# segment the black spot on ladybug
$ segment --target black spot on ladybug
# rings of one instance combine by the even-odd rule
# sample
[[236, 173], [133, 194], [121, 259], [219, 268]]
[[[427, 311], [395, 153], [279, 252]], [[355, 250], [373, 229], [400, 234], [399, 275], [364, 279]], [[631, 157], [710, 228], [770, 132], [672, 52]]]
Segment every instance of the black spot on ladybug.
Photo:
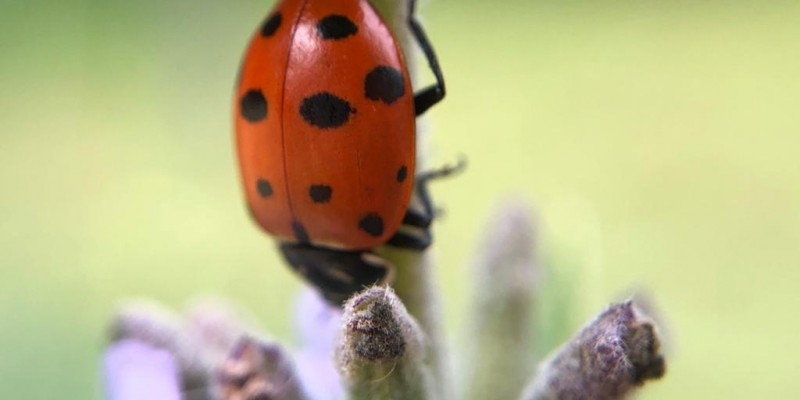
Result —
[[259, 178], [257, 181], [257, 190], [260, 196], [264, 198], [270, 197], [273, 193], [273, 189], [271, 184], [268, 180]]
[[243, 118], [252, 123], [258, 122], [266, 118], [267, 114], [267, 100], [260, 89], [252, 89], [247, 91], [240, 101], [240, 111]]
[[402, 183], [407, 177], [407, 167], [404, 165], [398, 169], [396, 176], [396, 181]]
[[394, 68], [387, 66], [378, 66], [370, 71], [366, 76], [364, 82], [364, 88], [366, 97], [374, 101], [382, 101], [387, 104], [391, 104], [401, 97], [405, 94], [405, 86], [402, 72]]
[[370, 235], [376, 237], [382, 235], [383, 231], [383, 220], [378, 214], [374, 213], [367, 214], [359, 220], [358, 227]]
[[316, 24], [318, 35], [324, 39], [329, 39], [336, 40], [343, 39], [349, 36], [356, 34], [358, 30], [357, 26], [348, 18], [346, 16], [333, 14], [325, 17]]
[[300, 113], [304, 120], [310, 124], [323, 129], [327, 129], [339, 127], [348, 122], [350, 114], [356, 112], [346, 100], [327, 92], [320, 92], [304, 99], [300, 107]]
[[282, 16], [280, 12], [272, 13], [264, 23], [262, 27], [261, 32], [262, 37], [269, 37], [273, 35], [277, 30], [280, 26], [282, 21]]
[[294, 232], [296, 238], [300, 243], [305, 244], [310, 243], [310, 238], [306, 230], [302, 224], [299, 221], [295, 220], [292, 223], [292, 228]]
[[330, 201], [332, 194], [332, 189], [330, 186], [322, 184], [316, 184], [310, 186], [309, 191], [309, 195], [314, 203], [326, 203]]

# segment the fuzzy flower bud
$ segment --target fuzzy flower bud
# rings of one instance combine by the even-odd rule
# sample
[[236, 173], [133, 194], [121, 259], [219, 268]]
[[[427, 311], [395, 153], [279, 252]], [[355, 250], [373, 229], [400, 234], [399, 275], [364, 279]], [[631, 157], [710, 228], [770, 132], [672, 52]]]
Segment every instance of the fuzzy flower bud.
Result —
[[637, 308], [631, 301], [613, 305], [586, 326], [568, 343], [561, 347], [552, 358], [542, 366], [539, 374], [523, 396], [522, 400], [603, 400], [622, 399], [647, 380], [661, 377], [665, 372], [665, 363], [660, 351], [660, 341], [652, 321]]
[[291, 361], [281, 346], [276, 344], [262, 343], [250, 338], [244, 338], [236, 345], [218, 373], [218, 379], [222, 394], [222, 398], [226, 400], [246, 400], [253, 399], [276, 400], [303, 400], [308, 398], [304, 393]]
[[107, 399], [116, 400], [150, 399], [174, 399], [201, 400], [212, 399], [208, 382], [208, 372], [198, 358], [197, 353], [182, 336], [179, 319], [165, 310], [151, 304], [135, 303], [121, 308], [111, 326], [110, 343], [105, 351], [103, 363]]
[[423, 361], [425, 355], [424, 336], [417, 324], [391, 289], [375, 287], [367, 290], [348, 301], [345, 306], [342, 330], [336, 353], [337, 363], [352, 400], [411, 399], [422, 400], [431, 399], [431, 385], [429, 372]]

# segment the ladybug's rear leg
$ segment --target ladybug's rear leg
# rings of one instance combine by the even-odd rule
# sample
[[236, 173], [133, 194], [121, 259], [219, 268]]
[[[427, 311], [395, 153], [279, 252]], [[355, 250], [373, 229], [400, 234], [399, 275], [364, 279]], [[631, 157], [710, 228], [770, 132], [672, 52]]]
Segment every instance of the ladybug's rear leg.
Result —
[[454, 165], [446, 165], [438, 169], [422, 173], [416, 177], [415, 192], [421, 209], [409, 206], [403, 219], [401, 227], [386, 243], [395, 247], [417, 250], [423, 250], [430, 246], [432, 239], [430, 227], [436, 212], [428, 188], [428, 183], [433, 180], [449, 176], [463, 170], [466, 165], [466, 160], [462, 158]]
[[437, 83], [416, 93], [414, 98], [415, 106], [415, 114], [418, 116], [443, 99], [445, 95], [445, 86], [443, 74], [438, 62], [437, 56], [422, 27], [415, 17], [416, 0], [408, 0], [408, 24], [412, 34], [422, 50], [435, 77]]
[[304, 277], [309, 283], [318, 288], [325, 299], [334, 304], [342, 304], [355, 293], [373, 285], [391, 282], [394, 269], [393, 265], [379, 257], [365, 250], [350, 251], [333, 249], [306, 244], [292, 243], [281, 243], [279, 247], [284, 258], [293, 269]]

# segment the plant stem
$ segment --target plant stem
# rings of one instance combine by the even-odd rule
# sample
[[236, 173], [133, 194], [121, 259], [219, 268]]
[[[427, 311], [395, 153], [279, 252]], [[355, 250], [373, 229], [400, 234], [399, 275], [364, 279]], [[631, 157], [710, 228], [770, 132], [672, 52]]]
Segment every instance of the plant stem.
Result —
[[[396, 278], [393, 286], [411, 315], [415, 317], [427, 337], [427, 363], [433, 371], [439, 392], [437, 397], [443, 399], [452, 399], [446, 357], [445, 342], [442, 335], [440, 303], [434, 277], [430, 251], [424, 252], [413, 251], [384, 247], [378, 250], [379, 255], [391, 262], [396, 268]], [[408, 27], [407, 14], [408, 0], [373, 0], [372, 3], [393, 31], [398, 44], [403, 50], [407, 67], [413, 82], [417, 74], [417, 45], [412, 36]], [[421, 140], [424, 133], [420, 127], [423, 123], [417, 121], [417, 169], [424, 165], [425, 143]]]
[[467, 381], [468, 386], [467, 397], [476, 400], [495, 398], [500, 399], [511, 399], [516, 397], [524, 387], [535, 365], [533, 323], [537, 276], [534, 220], [527, 206], [521, 202], [503, 201], [490, 219], [485, 237], [478, 247], [480, 251], [475, 271], [473, 318], [469, 335], [472, 353], [470, 358], [472, 370]]

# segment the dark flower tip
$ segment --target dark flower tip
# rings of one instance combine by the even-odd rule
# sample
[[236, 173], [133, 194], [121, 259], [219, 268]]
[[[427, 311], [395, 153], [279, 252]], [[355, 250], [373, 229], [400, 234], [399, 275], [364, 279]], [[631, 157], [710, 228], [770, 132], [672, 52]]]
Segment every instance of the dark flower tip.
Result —
[[406, 311], [397, 309], [398, 305], [393, 294], [387, 297], [387, 289], [381, 288], [374, 288], [355, 298], [345, 306], [346, 321], [344, 326], [349, 344], [348, 347], [356, 358], [368, 361], [375, 361], [397, 359], [404, 355], [406, 348], [406, 342], [401, 324], [398, 320], [398, 313], [403, 316]]
[[543, 366], [539, 375], [526, 392], [524, 399], [589, 399], [606, 400], [621, 399], [648, 380], [662, 377], [666, 370], [664, 358], [660, 353], [660, 340], [656, 329], [651, 319], [635, 306], [632, 301], [611, 306], [581, 330], [570, 342], [565, 345], [547, 362]]

